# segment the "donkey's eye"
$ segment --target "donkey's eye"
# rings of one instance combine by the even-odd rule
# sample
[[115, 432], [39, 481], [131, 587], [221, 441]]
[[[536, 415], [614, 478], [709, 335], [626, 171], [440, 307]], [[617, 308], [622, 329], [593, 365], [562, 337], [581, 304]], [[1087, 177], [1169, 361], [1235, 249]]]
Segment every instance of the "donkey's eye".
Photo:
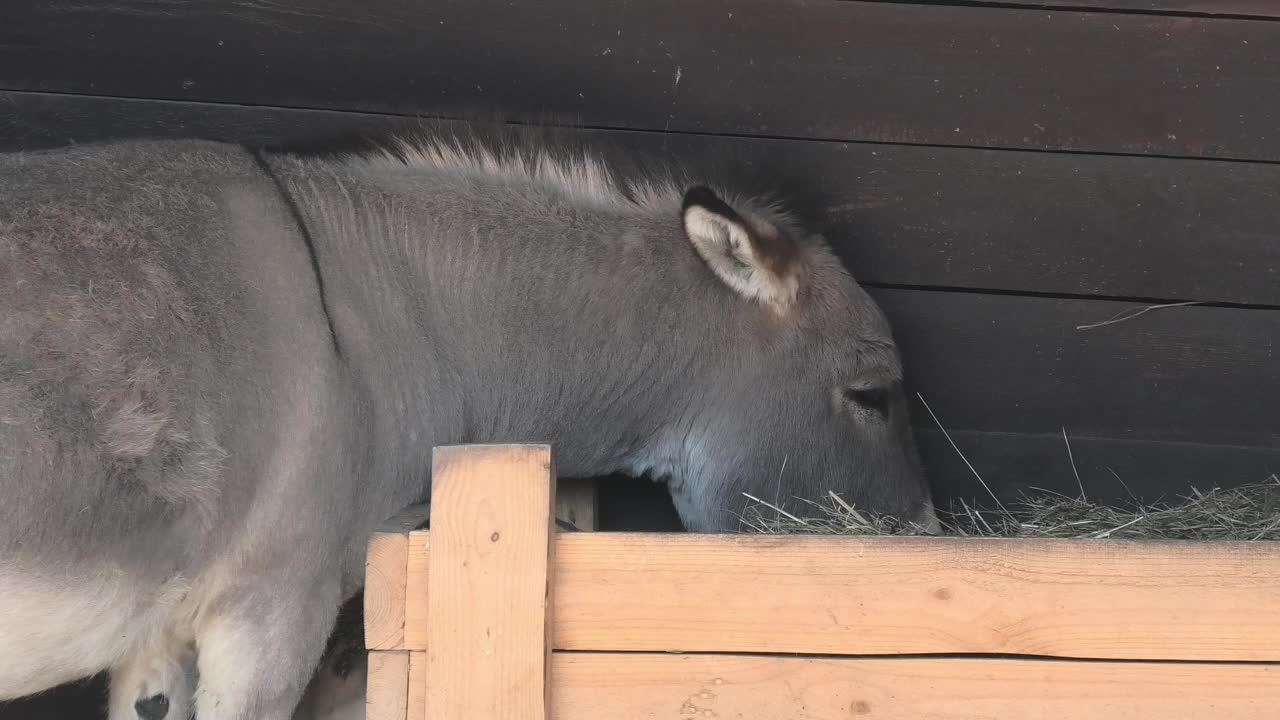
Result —
[[889, 391], [885, 388], [846, 388], [843, 392], [846, 401], [869, 411], [875, 412], [883, 417], [887, 417], [889, 413]]

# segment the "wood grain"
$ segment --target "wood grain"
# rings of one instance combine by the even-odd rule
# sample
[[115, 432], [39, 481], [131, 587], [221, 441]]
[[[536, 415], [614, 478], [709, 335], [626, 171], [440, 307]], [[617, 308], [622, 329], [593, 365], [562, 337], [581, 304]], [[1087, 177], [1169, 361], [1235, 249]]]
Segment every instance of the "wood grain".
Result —
[[[372, 651], [368, 656], [365, 713], [366, 720], [404, 720], [408, 719], [407, 700], [410, 693], [409, 653], [392, 651]], [[422, 720], [416, 716], [413, 720]]]
[[[1129, 440], [1227, 444], [1265, 448], [1280, 448], [1280, 428], [1264, 388], [1280, 388], [1280, 364], [1276, 360], [1280, 338], [1280, 311], [1188, 306], [1153, 310], [1126, 322], [1089, 329], [1077, 328], [1148, 308], [1144, 303], [1131, 303], [873, 288], [870, 292], [888, 315], [903, 355], [915, 426], [933, 429], [935, 423], [914, 394], [919, 392], [948, 430], [1060, 434], [1064, 427], [1072, 436], [1105, 437]], [[1065, 459], [1064, 447], [1053, 453], [1056, 462]]]
[[[426, 527], [429, 519], [430, 504], [419, 504], [405, 509], [379, 527], [371, 536], [368, 544], [363, 602], [366, 648], [370, 650], [404, 650], [405, 609], [412, 613], [425, 610], [425, 603], [405, 604], [406, 594], [426, 598], [428, 577], [424, 574], [409, 575], [404, 571], [410, 552], [424, 558], [431, 535], [424, 533], [410, 535], [410, 531]], [[556, 502], [556, 515], [573, 523], [582, 531], [596, 530], [597, 481], [576, 479], [557, 483]], [[412, 616], [409, 621], [420, 627], [426, 627], [426, 615]]]
[[1280, 18], [1280, 6], [1272, 0], [965, 0], [971, 4], [987, 4], [1005, 7], [1022, 7], [1051, 9], [1055, 11], [1068, 10], [1105, 10], [1141, 13], [1183, 13], [1195, 15], [1226, 16], [1249, 18]]
[[980, 659], [823, 659], [702, 655], [558, 653], [553, 658], [555, 720], [648, 720], [652, 718], [854, 720], [1099, 720], [1124, 717], [1145, 720], [1272, 720], [1280, 703], [1280, 665], [1167, 664]]
[[393, 650], [403, 648], [405, 597], [407, 576], [405, 569], [408, 558], [409, 532], [424, 527], [429, 520], [429, 505], [425, 503], [408, 507], [387, 520], [371, 534], [367, 543], [363, 608], [365, 647], [371, 650]]
[[408, 600], [404, 614], [405, 618], [405, 630], [401, 647], [407, 649], [421, 649], [426, 648], [428, 621], [429, 574], [427, 560], [430, 547], [431, 536], [429, 532], [413, 532], [408, 535], [407, 565], [410, 569], [406, 582], [406, 596]]
[[597, 487], [595, 479], [567, 479], [557, 483], [555, 514], [557, 518], [568, 523], [580, 531], [593, 531], [597, 529]]
[[[566, 650], [817, 653], [822, 654], [989, 653], [1113, 659], [1255, 661], [1280, 661], [1280, 548], [1271, 544], [1232, 543], [886, 538], [614, 533], [561, 533], [556, 539], [554, 648]], [[422, 627], [406, 627], [406, 645], [425, 650], [430, 642]], [[429, 572], [426, 555], [411, 558], [410, 574]]]
[[[805, 213], [816, 217], [841, 256], [861, 281], [874, 284], [1280, 305], [1280, 166], [1271, 164], [867, 144], [834, 143], [582, 129], [578, 135], [630, 152], [678, 156], [713, 176], [786, 189]], [[323, 147], [346, 137], [417, 125], [407, 119], [358, 113], [10, 92], [0, 94], [0, 150], [35, 149], [116, 138], [193, 136], [255, 144]]]
[[425, 720], [427, 707], [427, 693], [429, 682], [427, 666], [428, 666], [427, 652], [410, 652], [409, 657], [409, 683], [407, 705], [407, 720]]
[[498, 0], [440, 2], [312, 0], [306, 3], [236, 3], [202, 0], [160, 6], [150, 0], [119, 0], [106, 4], [10, 0], [0, 5], [0, 89], [415, 114], [498, 108], [522, 118], [572, 117], [592, 126], [818, 139], [1279, 160], [1280, 24], [1259, 21], [945, 5], [838, 1], [713, 0], [706, 2], [604, 0], [559, 11]]
[[472, 445], [436, 447], [433, 454], [431, 514], [432, 554], [426, 599], [430, 612], [427, 624], [427, 720], [482, 718], [494, 720], [545, 720], [548, 711], [547, 668], [550, 650], [549, 633], [554, 496], [556, 481], [549, 445]]
[[[1280, 464], [1280, 448], [1132, 440], [1071, 434], [1066, 441], [1060, 432], [1032, 433], [965, 431], [950, 432], [950, 441], [940, 431], [924, 428], [916, 433], [926, 470], [944, 506], [953, 498], [988, 508], [994, 504], [987, 488], [974, 477], [966, 461], [976, 468], [989, 488], [1006, 504], [1046, 491], [1076, 497], [1082, 485], [1089, 501], [1128, 508], [1135, 499], [1143, 504], [1175, 503], [1193, 494], [1193, 489], [1207, 491], [1266, 481]], [[963, 459], [952, 446], [951, 440], [961, 449]]]

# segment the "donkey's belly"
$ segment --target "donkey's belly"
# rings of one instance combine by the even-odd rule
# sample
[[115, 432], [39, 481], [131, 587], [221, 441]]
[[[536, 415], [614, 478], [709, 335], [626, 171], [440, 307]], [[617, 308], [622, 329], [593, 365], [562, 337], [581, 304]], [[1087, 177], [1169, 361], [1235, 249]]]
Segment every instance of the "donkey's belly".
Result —
[[36, 693], [104, 670], [163, 626], [180, 596], [177, 587], [141, 585], [122, 573], [106, 571], [78, 574], [59, 574], [55, 580], [45, 573], [26, 572], [12, 567], [0, 567], [0, 701]]

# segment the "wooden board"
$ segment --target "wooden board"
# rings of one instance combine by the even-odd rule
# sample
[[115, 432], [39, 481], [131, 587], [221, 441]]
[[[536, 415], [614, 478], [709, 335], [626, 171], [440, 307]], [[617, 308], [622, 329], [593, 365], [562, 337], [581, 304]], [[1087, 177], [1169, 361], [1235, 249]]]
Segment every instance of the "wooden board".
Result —
[[404, 618], [409, 542], [409, 532], [426, 526], [429, 518], [429, 503], [409, 506], [390, 518], [372, 533], [367, 544], [363, 598], [363, 614], [365, 647], [372, 650], [396, 649], [403, 646]]
[[1101, 10], [1143, 13], [1179, 14], [1215, 16], [1226, 16], [1242, 18], [1280, 18], [1280, 7], [1272, 0], [964, 0], [969, 4], [984, 4], [1005, 7], [1020, 7], [1062, 10]]
[[[1048, 491], [1076, 497], [1082, 485], [1088, 500], [1125, 507], [1135, 500], [1147, 504], [1178, 501], [1191, 494], [1193, 488], [1205, 491], [1267, 481], [1280, 466], [1280, 448], [1142, 441], [1069, 435], [1065, 441], [1061, 433], [1035, 433], [958, 431], [950, 433], [950, 440], [938, 430], [923, 428], [916, 433], [924, 463], [942, 507], [956, 498], [988, 507], [993, 503], [984, 481], [1004, 503], [1015, 502], [1025, 493]], [[983, 480], [976, 479], [965, 460], [977, 470]], [[950, 441], [959, 447], [962, 459]]]
[[417, 121], [409, 118], [355, 112], [311, 110], [266, 106], [256, 106], [87, 95], [0, 91], [0, 150], [32, 150], [120, 138], [173, 138], [194, 137], [259, 145], [271, 145], [287, 141], [302, 144], [368, 132], [382, 132], [393, 127], [412, 125]]
[[1142, 309], [1145, 305], [1103, 301], [879, 289], [871, 291], [891, 320], [904, 355], [914, 423], [932, 429], [935, 423], [913, 393], [920, 392], [946, 429], [1051, 434], [1066, 429], [1070, 435], [1267, 447], [1280, 446], [1280, 425], [1266, 389], [1280, 387], [1276, 342], [1280, 341], [1280, 311], [1190, 306], [1155, 310], [1125, 322], [1084, 330], [1076, 328]]
[[426, 718], [428, 678], [427, 669], [427, 652], [410, 652], [409, 657], [409, 682], [407, 706], [407, 719], [412, 720], [422, 720]]
[[826, 659], [702, 655], [558, 653], [553, 658], [555, 720], [648, 720], [652, 718], [726, 719], [883, 720], [1099, 720], [1116, 717], [1146, 720], [1273, 720], [1280, 705], [1280, 665], [1171, 664], [971, 659]]
[[547, 665], [550, 649], [548, 614], [551, 607], [553, 512], [556, 481], [549, 445], [475, 445], [436, 447], [433, 454], [431, 513], [432, 557], [427, 594], [409, 599], [427, 601], [427, 720], [455, 720], [459, 718], [490, 718], [494, 720], [547, 720]]
[[[407, 563], [424, 564], [430, 544], [430, 533], [410, 533], [406, 528], [398, 532], [387, 526], [371, 537], [366, 565], [364, 607], [366, 648], [380, 650], [405, 650], [404, 629], [406, 624], [424, 628], [427, 621], [426, 602], [405, 603], [405, 598], [427, 598], [429, 577], [426, 573], [406, 573]], [[563, 483], [557, 482], [557, 517], [578, 519], [580, 531], [597, 530], [597, 480], [572, 480]], [[416, 506], [405, 513], [415, 515], [421, 506]]]
[[558, 521], [563, 521], [578, 531], [593, 531], [597, 529], [597, 490], [596, 481], [591, 479], [567, 479], [558, 481], [555, 502], [555, 514]]
[[697, 3], [663, 0], [641, 4], [609, 0], [549, 13], [545, 7], [492, 0], [423, 4], [401, 0], [312, 0], [304, 5], [206, 0], [160, 6], [149, 0], [122, 0], [106, 4], [9, 0], [0, 7], [0, 89], [341, 109], [408, 114], [496, 108], [526, 116], [574, 117], [589, 125], [805, 138], [1279, 160], [1280, 24], [1259, 21], [1102, 13], [1033, 11], [1017, 8], [834, 1], [719, 0]]
[[366, 720], [405, 720], [408, 713], [408, 697], [411, 691], [411, 684], [409, 671], [410, 655], [406, 652], [371, 651], [368, 655], [365, 714]]
[[[1280, 661], [1280, 548], [1271, 544], [1000, 540], [606, 533], [560, 533], [555, 540], [554, 647], [562, 650], [798, 653], [831, 654], [992, 653], [1085, 658]], [[424, 626], [406, 626], [406, 647], [418, 651], [432, 646]], [[429, 572], [425, 553], [411, 556], [410, 575]]]
[[[1082, 295], [1280, 305], [1280, 166], [1270, 164], [800, 141], [584, 130], [581, 135], [645, 153], [671, 153], [708, 168], [730, 158], [732, 172], [754, 183], [779, 183], [802, 198], [810, 215], [819, 207], [829, 239], [859, 278], [870, 284]], [[123, 137], [197, 137], [272, 145], [288, 142], [316, 147], [333, 138], [415, 124], [405, 119], [356, 113], [21, 93], [0, 93], [0, 150], [33, 149]]]

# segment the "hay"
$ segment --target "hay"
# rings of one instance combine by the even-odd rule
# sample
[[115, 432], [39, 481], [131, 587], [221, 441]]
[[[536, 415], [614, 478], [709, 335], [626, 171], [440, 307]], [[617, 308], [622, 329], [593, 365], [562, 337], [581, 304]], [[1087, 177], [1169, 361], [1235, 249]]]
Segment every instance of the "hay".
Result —
[[[1098, 539], [1110, 538], [1249, 541], [1280, 540], [1280, 479], [1273, 475], [1264, 482], [1226, 489], [1218, 488], [1205, 492], [1195, 491], [1175, 503], [1137, 504], [1127, 508], [1098, 504], [1083, 498], [1042, 491], [995, 509], [981, 509], [962, 502], [938, 514], [946, 535], [976, 537]], [[788, 511], [749, 495], [752, 504], [741, 517], [747, 532], [778, 534], [868, 535], [919, 534], [919, 528], [898, 522], [895, 518], [871, 514], [851, 506], [832, 493], [821, 502], [806, 501], [803, 509]]]

